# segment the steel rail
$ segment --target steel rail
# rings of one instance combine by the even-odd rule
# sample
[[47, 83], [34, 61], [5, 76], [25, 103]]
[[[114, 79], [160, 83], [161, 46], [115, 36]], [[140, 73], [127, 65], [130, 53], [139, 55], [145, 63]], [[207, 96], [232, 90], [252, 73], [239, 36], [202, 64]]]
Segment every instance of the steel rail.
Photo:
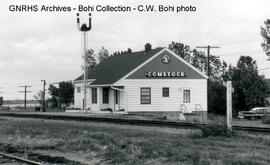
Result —
[[31, 160], [26, 159], [15, 156], [10, 154], [5, 154], [7, 153], [0, 152], [0, 156], [1, 155], [4, 157], [15, 160], [25, 163], [32, 165], [44, 165], [42, 163], [33, 161]]
[[[100, 116], [73, 116], [64, 114], [58, 115], [60, 114], [53, 115], [55, 114], [46, 114], [24, 113], [6, 113], [0, 112], [0, 116], [14, 117], [29, 118], [42, 119], [63, 120], [86, 121], [97, 122], [102, 122], [118, 124], [127, 124], [134, 125], [153, 126], [168, 127], [179, 128], [185, 128], [198, 129], [201, 127], [205, 126], [206, 124], [193, 123], [187, 122], [169, 121], [154, 119], [149, 120], [145, 119], [137, 119], [123, 118]], [[266, 132], [270, 133], [270, 126], [268, 129], [267, 127], [245, 126], [234, 125], [232, 126], [233, 130], [249, 131], [256, 132]]]

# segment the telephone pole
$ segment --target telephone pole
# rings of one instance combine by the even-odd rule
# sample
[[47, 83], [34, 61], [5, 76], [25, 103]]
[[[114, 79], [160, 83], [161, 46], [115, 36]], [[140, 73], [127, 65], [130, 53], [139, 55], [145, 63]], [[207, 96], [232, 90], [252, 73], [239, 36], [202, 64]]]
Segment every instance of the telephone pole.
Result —
[[213, 46], [207, 45], [209, 46], [196, 46], [196, 48], [200, 48], [207, 49], [207, 77], [208, 75], [207, 84], [207, 111], [209, 111], [209, 84], [210, 68], [210, 49], [212, 49], [221, 48], [217, 46]]
[[[0, 108], [3, 104], [3, 96], [0, 96]], [[1, 86], [0, 89], [3, 89]], [[2, 92], [0, 91], [0, 93], [4, 93]]]
[[19, 93], [24, 93], [24, 108], [26, 111], [27, 97], [27, 93], [30, 93], [32, 91], [27, 91], [27, 88], [32, 86], [28, 86], [26, 85], [24, 86], [20, 86], [18, 87], [23, 87], [24, 89], [24, 91], [19, 91]]
[[42, 83], [43, 81], [43, 86], [42, 99], [42, 111], [45, 112], [46, 110], [45, 96], [45, 92], [46, 88], [45, 90], [46, 84], [46, 80], [41, 80]]

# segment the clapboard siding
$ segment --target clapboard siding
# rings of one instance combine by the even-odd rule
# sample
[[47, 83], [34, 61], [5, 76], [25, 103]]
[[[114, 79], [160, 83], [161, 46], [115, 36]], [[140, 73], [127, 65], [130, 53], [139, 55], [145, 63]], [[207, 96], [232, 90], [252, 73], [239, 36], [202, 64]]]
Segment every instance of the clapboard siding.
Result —
[[[128, 112], [143, 111], [180, 111], [180, 105], [182, 104], [186, 106], [189, 112], [194, 111], [195, 109], [195, 104], [202, 105], [203, 111], [207, 111], [207, 79], [187, 79], [175, 80], [177, 79], [171, 80], [157, 79], [153, 80], [141, 79], [125, 79], [115, 84], [117, 85], [124, 86], [126, 91], [121, 98], [122, 104], [125, 100], [124, 106], [125, 104]], [[151, 87], [151, 104], [140, 104], [140, 87]], [[183, 103], [183, 95], [182, 91], [185, 89], [190, 89], [191, 93], [191, 103]], [[162, 97], [162, 87], [170, 87], [170, 97]], [[123, 99], [126, 97], [127, 99]]]

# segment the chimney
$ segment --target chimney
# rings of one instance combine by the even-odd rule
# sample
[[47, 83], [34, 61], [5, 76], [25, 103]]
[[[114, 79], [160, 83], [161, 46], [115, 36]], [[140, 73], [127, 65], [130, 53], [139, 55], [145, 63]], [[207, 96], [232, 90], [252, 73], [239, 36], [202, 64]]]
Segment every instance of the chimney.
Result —
[[145, 46], [145, 52], [149, 52], [151, 49], [151, 44], [150, 43], [146, 43]]

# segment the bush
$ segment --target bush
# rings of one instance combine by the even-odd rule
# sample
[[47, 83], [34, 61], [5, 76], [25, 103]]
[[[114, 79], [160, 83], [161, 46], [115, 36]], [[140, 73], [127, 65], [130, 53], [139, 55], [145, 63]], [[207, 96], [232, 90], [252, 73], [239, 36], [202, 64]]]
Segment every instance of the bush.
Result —
[[224, 124], [210, 124], [200, 127], [201, 133], [202, 133], [202, 137], [215, 136], [227, 137], [231, 137], [233, 134], [233, 133], [227, 130], [227, 126]]
[[8, 106], [0, 106], [0, 110], [3, 111], [10, 111], [10, 107]]
[[262, 119], [262, 123], [265, 124], [270, 124], [270, 116], [266, 116]]

